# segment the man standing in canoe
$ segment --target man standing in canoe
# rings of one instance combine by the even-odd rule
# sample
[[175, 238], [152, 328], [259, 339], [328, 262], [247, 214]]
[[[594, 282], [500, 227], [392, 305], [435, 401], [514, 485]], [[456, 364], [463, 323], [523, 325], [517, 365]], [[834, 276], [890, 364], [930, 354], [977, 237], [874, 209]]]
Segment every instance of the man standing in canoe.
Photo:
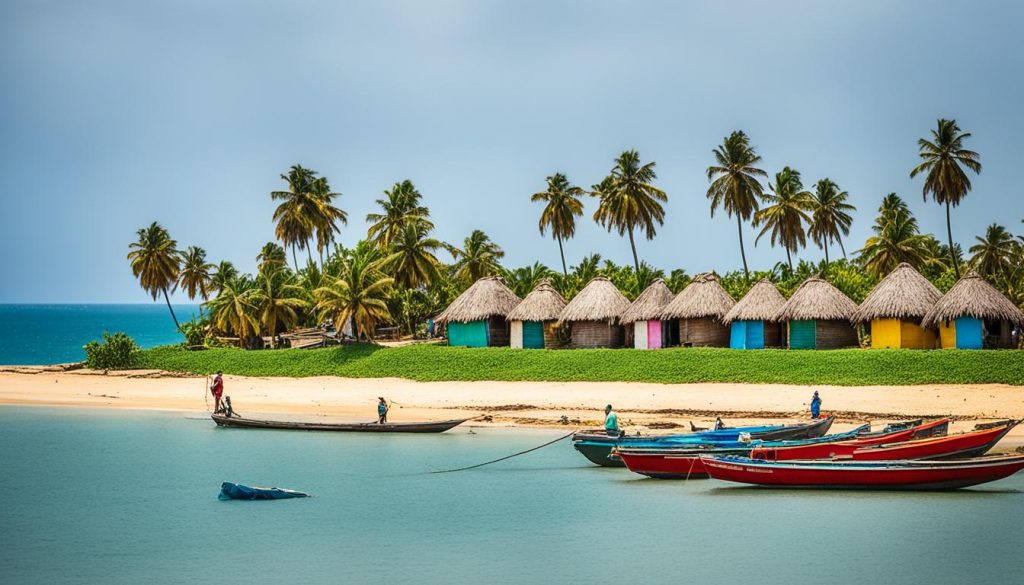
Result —
[[214, 413], [219, 412], [221, 408], [221, 399], [223, 392], [223, 382], [222, 371], [217, 371], [210, 386], [210, 390], [215, 399], [215, 406]]
[[384, 397], [379, 397], [378, 410], [378, 424], [383, 424], [387, 423], [387, 415], [389, 408]]
[[621, 435], [618, 423], [618, 415], [612, 410], [612, 405], [608, 404], [605, 408], [605, 414], [606, 416], [604, 426], [607, 435], [612, 436], [617, 436]]
[[820, 410], [822, 401], [819, 395], [818, 391], [815, 391], [812, 398], [810, 406], [811, 414], [811, 419], [818, 419], [820, 415]]

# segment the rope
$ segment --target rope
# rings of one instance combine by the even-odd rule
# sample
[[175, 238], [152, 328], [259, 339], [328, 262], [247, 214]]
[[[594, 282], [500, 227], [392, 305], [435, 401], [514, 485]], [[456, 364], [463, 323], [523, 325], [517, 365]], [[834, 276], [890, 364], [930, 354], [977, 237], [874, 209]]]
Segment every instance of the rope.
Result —
[[509, 459], [549, 446], [572, 436], [577, 431], [573, 431], [563, 436], [538, 446], [513, 454], [493, 460], [465, 467], [454, 469], [431, 471], [432, 474], [449, 473], [473, 469]]

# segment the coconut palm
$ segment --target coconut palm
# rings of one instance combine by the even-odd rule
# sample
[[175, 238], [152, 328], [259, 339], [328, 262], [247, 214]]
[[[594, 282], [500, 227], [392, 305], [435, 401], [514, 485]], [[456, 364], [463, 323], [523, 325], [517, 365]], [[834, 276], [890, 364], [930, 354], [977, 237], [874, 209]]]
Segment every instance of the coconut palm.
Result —
[[546, 178], [547, 186], [546, 190], [532, 195], [531, 202], [545, 202], [539, 223], [539, 230], [542, 236], [549, 227], [552, 235], [558, 242], [563, 269], [563, 275], [568, 275], [563, 246], [563, 240], [573, 237], [575, 230], [575, 218], [583, 214], [583, 205], [581, 198], [586, 192], [580, 187], [571, 184], [563, 173], [557, 173]]
[[333, 192], [326, 177], [319, 177], [314, 182], [312, 188], [312, 196], [315, 208], [312, 220], [315, 230], [315, 239], [322, 267], [324, 262], [323, 255], [325, 249], [332, 244], [336, 247], [335, 234], [340, 233], [339, 224], [347, 225], [347, 212], [334, 205], [334, 199], [341, 196], [341, 193]]
[[836, 183], [828, 178], [816, 182], [814, 193], [810, 199], [811, 220], [808, 232], [814, 241], [824, 249], [826, 266], [829, 262], [828, 247], [832, 241], [838, 242], [845, 260], [846, 254], [842, 239], [842, 235], [849, 235], [852, 218], [850, 214], [857, 209], [852, 205], [845, 202], [850, 197], [846, 191], [842, 191]]
[[871, 229], [876, 234], [868, 238], [863, 249], [859, 252], [868, 272], [877, 277], [884, 277], [904, 261], [919, 270], [927, 264], [930, 256], [929, 237], [919, 233], [917, 221], [903, 201], [895, 194], [890, 194], [884, 199], [879, 211], [880, 215]]
[[474, 230], [464, 241], [462, 249], [451, 245], [447, 247], [454, 259], [455, 278], [465, 284], [470, 284], [483, 277], [499, 274], [502, 269], [498, 261], [505, 255], [504, 251], [481, 230]]
[[206, 252], [201, 248], [194, 246], [189, 246], [181, 256], [181, 268], [178, 283], [179, 287], [185, 291], [189, 299], [194, 301], [198, 295], [204, 302], [208, 298], [211, 288], [211, 271], [216, 267], [211, 263], [206, 262]]
[[176, 246], [176, 241], [170, 237], [168, 231], [154, 221], [150, 226], [137, 230], [138, 240], [130, 244], [128, 257], [134, 276], [139, 279], [141, 287], [150, 294], [155, 302], [159, 293], [163, 294], [165, 301], [177, 328], [180, 330], [180, 326], [169, 300], [168, 290], [176, 290], [180, 271], [180, 256]]
[[282, 325], [286, 331], [298, 322], [300, 313], [307, 305], [304, 289], [296, 283], [293, 275], [282, 266], [261, 271], [255, 280], [255, 286], [251, 291], [248, 301], [252, 304], [258, 322], [271, 338], [272, 347], [279, 347], [279, 329]]
[[[954, 247], [951, 229], [950, 208], [958, 205], [971, 189], [971, 183], [965, 168], [977, 174], [981, 172], [980, 154], [964, 148], [964, 141], [972, 135], [961, 131], [955, 120], [938, 119], [936, 130], [932, 130], [932, 140], [919, 139], [919, 155], [923, 162], [911, 170], [910, 177], [913, 178], [922, 172], [926, 174], [923, 190], [923, 195], [926, 201], [930, 195], [935, 202], [945, 206], [947, 227], [948, 244], [950, 249]], [[951, 258], [956, 276], [959, 280], [959, 263], [956, 258]]]
[[661, 204], [668, 201], [666, 193], [652, 184], [657, 177], [655, 170], [656, 162], [642, 163], [638, 152], [633, 149], [624, 152], [617, 158], [608, 178], [594, 189], [592, 194], [599, 197], [599, 205], [593, 219], [609, 230], [615, 229], [620, 236], [628, 234], [635, 267], [639, 271], [639, 262], [635, 244], [634, 231], [643, 230], [647, 239], [652, 240], [656, 234], [656, 227], [664, 224], [665, 213]]
[[206, 303], [214, 327], [221, 331], [238, 337], [240, 347], [246, 347], [258, 334], [259, 328], [258, 311], [252, 300], [254, 284], [248, 277], [243, 276], [231, 279], [224, 283], [218, 295]]
[[419, 223], [429, 231], [433, 229], [434, 225], [429, 219], [429, 209], [420, 203], [422, 197], [411, 181], [405, 180], [399, 183], [395, 183], [392, 188], [384, 192], [385, 198], [376, 200], [377, 204], [381, 207], [383, 213], [371, 213], [366, 215], [366, 221], [371, 224], [368, 230], [367, 237], [375, 243], [381, 250], [387, 250], [398, 237], [404, 226], [411, 222]]
[[526, 266], [511, 270], [507, 270], [503, 271], [505, 279], [509, 286], [519, 297], [523, 298], [528, 294], [538, 285], [541, 280], [552, 276], [552, 271], [546, 266], [536, 261], [532, 266]]
[[235, 279], [239, 276], [239, 272], [230, 261], [222, 260], [215, 268], [210, 280], [210, 291], [218, 293], [223, 290], [227, 283]]
[[763, 170], [755, 166], [762, 160], [750, 143], [749, 139], [743, 131], [736, 131], [723, 140], [722, 144], [714, 149], [716, 164], [708, 167], [706, 174], [711, 183], [705, 196], [711, 200], [711, 217], [719, 206], [723, 207], [727, 214], [736, 218], [745, 279], [749, 279], [749, 272], [743, 244], [742, 222], [749, 220], [759, 209], [759, 200], [763, 195], [763, 188], [758, 178], [768, 176]]
[[799, 171], [786, 167], [775, 175], [775, 181], [771, 188], [771, 192], [763, 195], [763, 202], [770, 204], [754, 213], [754, 226], [763, 225], [755, 244], [765, 235], [770, 232], [772, 246], [780, 245], [785, 249], [789, 268], [793, 268], [791, 254], [806, 246], [805, 223], [809, 224], [812, 220], [807, 211], [811, 208], [812, 194], [804, 189]]
[[287, 175], [282, 173], [281, 177], [289, 187], [284, 191], [275, 191], [271, 193], [271, 199], [281, 202], [274, 211], [273, 219], [276, 223], [275, 236], [287, 247], [291, 247], [295, 270], [299, 269], [295, 252], [296, 248], [307, 250], [311, 262], [310, 242], [315, 232], [319, 215], [318, 204], [314, 196], [317, 181], [315, 171], [305, 168], [300, 165], [293, 165]]
[[313, 291], [316, 301], [315, 310], [324, 318], [331, 318], [339, 329], [344, 322], [351, 321], [353, 328], [353, 332], [358, 338], [361, 331], [368, 339], [372, 339], [377, 323], [391, 318], [386, 304], [389, 288], [394, 284], [394, 279], [384, 275], [381, 269], [384, 264], [383, 260], [371, 245], [365, 241], [359, 243], [349, 256], [343, 261], [342, 275], [337, 278], [332, 278], [323, 286]]
[[440, 263], [435, 254], [438, 249], [444, 246], [442, 242], [430, 236], [430, 223], [423, 221], [409, 221], [399, 232], [396, 239], [391, 242], [390, 253], [384, 260], [384, 268], [394, 276], [397, 283], [406, 288], [414, 288], [420, 286], [428, 286], [438, 278]]
[[985, 237], [976, 237], [977, 244], [968, 248], [971, 254], [970, 265], [983, 276], [994, 278], [1004, 281], [1012, 271], [1014, 262], [1019, 255], [1019, 245], [1011, 234], [1002, 226], [994, 223], [987, 227]]
[[286, 266], [286, 254], [284, 248], [275, 242], [268, 242], [262, 248], [256, 259], [258, 266], [258, 271], [262, 272]]

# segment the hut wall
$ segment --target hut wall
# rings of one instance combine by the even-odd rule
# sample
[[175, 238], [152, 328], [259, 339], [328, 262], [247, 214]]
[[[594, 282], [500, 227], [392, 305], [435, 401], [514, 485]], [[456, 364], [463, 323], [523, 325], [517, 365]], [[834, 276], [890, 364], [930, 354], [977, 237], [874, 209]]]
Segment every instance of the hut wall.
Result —
[[776, 348], [784, 346], [784, 337], [781, 323], [768, 321], [769, 322], [763, 322], [764, 332], [764, 347], [772, 347]]
[[920, 349], [933, 349], [935, 345], [935, 333], [912, 321], [897, 319], [876, 319], [871, 321], [871, 345], [873, 349], [899, 348]]
[[637, 349], [648, 349], [648, 330], [646, 321], [638, 321], [632, 324], [633, 330], [633, 347]]
[[728, 347], [730, 339], [730, 328], [712, 318], [700, 318], [698, 319], [681, 319], [679, 323], [680, 339], [681, 345], [686, 346]]
[[792, 349], [816, 349], [816, 330], [815, 321], [807, 320], [795, 320], [789, 322], [789, 347]]
[[647, 330], [647, 336], [648, 340], [647, 347], [650, 349], [659, 349], [663, 347], [663, 325], [661, 320], [650, 320], [646, 322]]
[[447, 324], [449, 346], [480, 347], [486, 347], [488, 344], [488, 326], [487, 321], [481, 320], [467, 323], [452, 322]]
[[624, 336], [624, 327], [610, 324], [604, 321], [577, 321], [571, 323], [571, 339], [573, 348], [588, 348], [621, 347]]
[[556, 321], [543, 322], [543, 327], [544, 347], [550, 349], [561, 348], [563, 345], [563, 341], [559, 334], [560, 327]]
[[936, 336], [934, 330], [922, 328], [920, 324], [912, 321], [904, 320], [900, 322], [901, 338], [901, 347], [913, 349], [934, 349], [936, 346]]
[[1012, 333], [1012, 327], [1010, 322], [1005, 320], [999, 321], [999, 332], [997, 346], [998, 348], [1007, 349], [1011, 349], [1016, 348]]
[[765, 345], [765, 341], [764, 322], [752, 320], [739, 320], [733, 322], [731, 325], [730, 347], [734, 349], [763, 349]]
[[952, 349], [956, 348], [956, 334], [955, 321], [942, 321], [939, 325], [940, 346], [944, 349]]
[[527, 321], [522, 323], [522, 347], [529, 349], [543, 349], [545, 346], [544, 324], [539, 321]]
[[982, 320], [970, 317], [960, 317], [955, 320], [955, 334], [956, 342], [955, 347], [958, 349], [982, 349], [984, 338]]
[[854, 347], [858, 345], [858, 338], [854, 326], [847, 321], [820, 320], [816, 322], [816, 329], [815, 334], [816, 338], [815, 345], [816, 349], [834, 349], [850, 347]]
[[496, 316], [489, 319], [489, 336], [488, 345], [496, 347], [508, 347], [510, 344], [510, 329], [508, 323], [504, 317]]
[[510, 321], [510, 348], [519, 349], [523, 348], [523, 321]]

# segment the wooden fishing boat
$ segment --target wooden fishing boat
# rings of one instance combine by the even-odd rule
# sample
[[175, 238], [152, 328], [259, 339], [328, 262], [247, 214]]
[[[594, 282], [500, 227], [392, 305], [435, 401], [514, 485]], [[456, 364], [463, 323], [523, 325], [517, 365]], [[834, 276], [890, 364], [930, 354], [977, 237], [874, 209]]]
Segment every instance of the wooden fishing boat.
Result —
[[1024, 468], [1024, 454], [946, 461], [796, 461], [772, 462], [739, 457], [703, 457], [703, 463], [710, 477], [720, 480], [758, 486], [833, 489], [936, 490], [949, 490], [979, 485], [1008, 477]]
[[858, 439], [861, 445], [876, 444], [896, 442], [922, 438], [945, 436], [948, 432], [950, 418], [942, 418], [930, 422], [916, 421], [917, 425], [909, 427], [902, 423], [893, 425], [887, 425], [884, 430], [879, 432], [862, 434]]
[[440, 433], [451, 429], [471, 419], [472, 418], [424, 422], [368, 423], [329, 423], [307, 422], [276, 421], [246, 418], [238, 416], [226, 416], [222, 414], [213, 414], [212, 418], [218, 426], [227, 427], [269, 429], [317, 431], [348, 432], [399, 433]]

